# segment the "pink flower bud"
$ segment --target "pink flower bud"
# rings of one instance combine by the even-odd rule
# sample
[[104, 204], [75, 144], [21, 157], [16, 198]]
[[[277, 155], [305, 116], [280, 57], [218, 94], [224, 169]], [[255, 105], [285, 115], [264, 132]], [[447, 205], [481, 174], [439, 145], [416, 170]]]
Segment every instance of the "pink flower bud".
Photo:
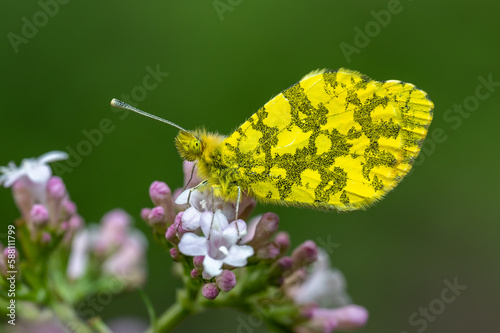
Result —
[[30, 217], [31, 206], [33, 205], [34, 201], [33, 197], [28, 187], [21, 181], [16, 181], [12, 188], [14, 200], [24, 220], [28, 221]]
[[180, 256], [179, 253], [178, 249], [176, 248], [171, 248], [169, 251], [172, 258], [172, 259], [177, 260], [178, 260]]
[[205, 256], [194, 256], [193, 259], [193, 264], [195, 268], [200, 270], [203, 269], [203, 263]]
[[236, 278], [235, 274], [231, 271], [227, 270], [223, 270], [223, 271], [220, 275], [216, 277], [216, 283], [219, 288], [223, 291], [227, 292], [233, 289], [236, 285]]
[[305, 242], [300, 245], [294, 250], [292, 254], [292, 258], [294, 263], [294, 267], [295, 269], [299, 268], [304, 267], [316, 261], [318, 254], [318, 249], [315, 242], [309, 240]]
[[76, 230], [80, 229], [83, 225], [83, 221], [81, 217], [77, 215], [73, 216], [72, 216], [69, 221], [69, 229], [73, 230], [77, 231]]
[[265, 213], [261, 218], [257, 224], [255, 228], [255, 233], [253, 238], [248, 244], [256, 249], [261, 247], [268, 242], [272, 235], [277, 232], [279, 224], [279, 218], [276, 214], [272, 213]]
[[32, 206], [30, 214], [30, 221], [37, 227], [41, 227], [47, 224], [49, 220], [49, 214], [47, 209], [43, 205], [39, 204], [36, 204]]
[[290, 257], [282, 257], [277, 261], [277, 265], [279, 268], [279, 269], [283, 271], [283, 272], [292, 268], [293, 264], [293, 259]]
[[276, 236], [274, 240], [275, 245], [279, 248], [280, 254], [284, 254], [289, 249], [290, 245], [290, 237], [288, 233], [286, 232], [279, 232]]
[[179, 236], [179, 238], [181, 238], [183, 234], [187, 232], [182, 226], [182, 218], [184, 214], [184, 211], [180, 211], [176, 216], [174, 222], [177, 226], [177, 228], [176, 229]]
[[46, 232], [44, 232], [42, 233], [41, 242], [43, 244], [48, 244], [52, 241], [52, 237], [50, 233]]
[[277, 285], [281, 285], [284, 281], [286, 274], [293, 266], [293, 261], [291, 257], [282, 257], [275, 262], [272, 267], [270, 275], [272, 278], [271, 282], [272, 281]]
[[161, 206], [157, 206], [151, 210], [149, 216], [148, 214], [148, 219], [151, 224], [160, 224], [165, 223], [165, 211], [163, 207]]
[[202, 295], [206, 298], [210, 300], [214, 300], [219, 294], [219, 289], [215, 283], [207, 283], [203, 285], [202, 290]]
[[145, 208], [141, 209], [140, 215], [142, 220], [148, 223], [149, 223], [148, 217], [151, 211], [151, 209], [149, 208]]
[[160, 206], [164, 208], [164, 214], [166, 222], [172, 223], [175, 217], [175, 211], [174, 202], [172, 197], [172, 193], [170, 189], [166, 183], [158, 181], [154, 181], [151, 185], [149, 190], [150, 196], [152, 200], [155, 205]]
[[192, 279], [195, 279], [199, 277], [200, 275], [200, 271], [194, 268], [194, 269], [191, 270], [190, 274]]
[[73, 215], [76, 214], [77, 209], [76, 204], [72, 201], [68, 200], [64, 200], [63, 203], [63, 208], [66, 213], [68, 217]]
[[176, 225], [175, 223], [168, 227], [168, 228], [165, 235], [166, 239], [171, 243], [175, 245], [177, 245], [179, 241], [179, 240], [177, 237], [177, 230], [178, 224]]
[[[74, 211], [67, 213], [65, 205], [65, 201], [69, 201], [67, 198], [66, 188], [61, 178], [55, 176], [50, 178], [46, 186], [46, 190], [47, 206], [50, 216], [50, 223], [52, 227], [57, 227], [61, 219], [66, 219], [73, 215], [76, 208], [72, 207], [69, 207], [69, 209]], [[62, 212], [64, 214], [66, 210], [66, 216], [61, 216]]]
[[171, 191], [167, 184], [163, 182], [158, 181], [154, 181], [151, 185], [149, 189], [149, 193], [152, 200], [155, 205], [161, 205], [167, 201], [165, 200], [171, 200]]
[[182, 211], [177, 214], [177, 215], [173, 224], [168, 227], [165, 236], [168, 241], [175, 245], [176, 245], [180, 242], [179, 241], [182, 236], [186, 231], [182, 228], [181, 223], [182, 217], [184, 212]]
[[56, 199], [57, 200], [61, 200], [65, 197], [66, 193], [66, 188], [64, 183], [60, 177], [54, 176], [49, 179], [49, 180], [47, 184], [47, 190], [48, 198]]
[[260, 248], [256, 248], [256, 257], [260, 258], [261, 259], [273, 259], [277, 258], [280, 254], [280, 250], [279, 249], [275, 244], [271, 243], [267, 243], [259, 249]]

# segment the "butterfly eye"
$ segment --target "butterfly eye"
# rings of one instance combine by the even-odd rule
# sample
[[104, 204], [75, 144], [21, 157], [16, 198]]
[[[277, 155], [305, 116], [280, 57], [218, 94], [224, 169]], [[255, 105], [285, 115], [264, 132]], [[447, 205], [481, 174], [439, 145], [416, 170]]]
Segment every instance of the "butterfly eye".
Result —
[[189, 149], [193, 154], [197, 154], [196, 155], [201, 153], [202, 147], [200, 140], [196, 139], [192, 140], [191, 140], [189, 144]]

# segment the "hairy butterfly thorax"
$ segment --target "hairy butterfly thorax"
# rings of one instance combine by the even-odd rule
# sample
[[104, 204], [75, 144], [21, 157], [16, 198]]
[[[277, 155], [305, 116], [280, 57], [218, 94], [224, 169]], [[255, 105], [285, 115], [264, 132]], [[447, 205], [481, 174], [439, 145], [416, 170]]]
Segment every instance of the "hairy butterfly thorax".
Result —
[[206, 187], [212, 187], [215, 196], [224, 198], [226, 200], [234, 200], [237, 196], [237, 188], [239, 183], [237, 175], [237, 168], [227, 166], [224, 162], [221, 149], [223, 142], [226, 137], [200, 129], [192, 132], [188, 131], [180, 131], [175, 139], [175, 143], [179, 154], [182, 158], [188, 161], [196, 161], [198, 173], [197, 177], [206, 181], [198, 187], [201, 191]]

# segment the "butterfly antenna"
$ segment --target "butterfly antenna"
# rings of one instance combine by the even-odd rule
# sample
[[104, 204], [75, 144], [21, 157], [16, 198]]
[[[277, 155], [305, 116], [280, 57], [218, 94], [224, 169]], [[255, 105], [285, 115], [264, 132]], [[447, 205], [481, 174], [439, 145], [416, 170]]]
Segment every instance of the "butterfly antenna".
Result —
[[182, 131], [188, 132], [188, 131], [176, 124], [170, 121], [166, 120], [162, 118], [148, 113], [144, 111], [138, 109], [122, 101], [115, 98], [113, 98], [111, 102], [111, 106], [128, 110], [135, 112], [142, 115], [159, 121], [170, 125]]

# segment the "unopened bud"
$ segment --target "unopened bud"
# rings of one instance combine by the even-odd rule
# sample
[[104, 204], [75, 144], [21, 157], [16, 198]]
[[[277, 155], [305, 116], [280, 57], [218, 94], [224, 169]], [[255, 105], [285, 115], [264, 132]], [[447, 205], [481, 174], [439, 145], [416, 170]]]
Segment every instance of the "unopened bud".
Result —
[[47, 209], [43, 205], [39, 204], [36, 204], [32, 206], [30, 214], [30, 220], [36, 228], [37, 227], [41, 227], [47, 224], [49, 220], [49, 214]]
[[261, 218], [257, 224], [255, 228], [255, 233], [253, 239], [249, 243], [252, 247], [257, 248], [261, 247], [264, 244], [268, 242], [272, 235], [277, 232], [279, 225], [279, 218], [276, 214], [272, 213], [265, 213]]
[[295, 270], [296, 269], [306, 266], [316, 261], [318, 254], [318, 249], [315, 242], [309, 240], [305, 242], [300, 245], [293, 251], [292, 256]]
[[148, 216], [148, 219], [149, 223], [153, 224], [157, 224], [164, 223], [165, 221], [165, 211], [163, 207], [161, 206], [157, 206], [151, 210]]
[[282, 254], [282, 255], [287, 252], [287, 251], [290, 247], [290, 237], [288, 233], [286, 232], [279, 232], [276, 236], [274, 240], [275, 245], [279, 248], [280, 254]]
[[206, 298], [210, 300], [214, 300], [219, 294], [219, 289], [215, 283], [207, 283], [203, 285], [202, 290], [202, 295]]
[[151, 211], [151, 209], [149, 208], [145, 208], [141, 209], [140, 215], [142, 220], [148, 223], [149, 223], [148, 217]]
[[226, 292], [227, 292], [233, 289], [236, 285], [236, 278], [235, 274], [231, 271], [227, 270], [223, 270], [223, 271], [220, 275], [215, 278], [216, 283], [220, 289]]

